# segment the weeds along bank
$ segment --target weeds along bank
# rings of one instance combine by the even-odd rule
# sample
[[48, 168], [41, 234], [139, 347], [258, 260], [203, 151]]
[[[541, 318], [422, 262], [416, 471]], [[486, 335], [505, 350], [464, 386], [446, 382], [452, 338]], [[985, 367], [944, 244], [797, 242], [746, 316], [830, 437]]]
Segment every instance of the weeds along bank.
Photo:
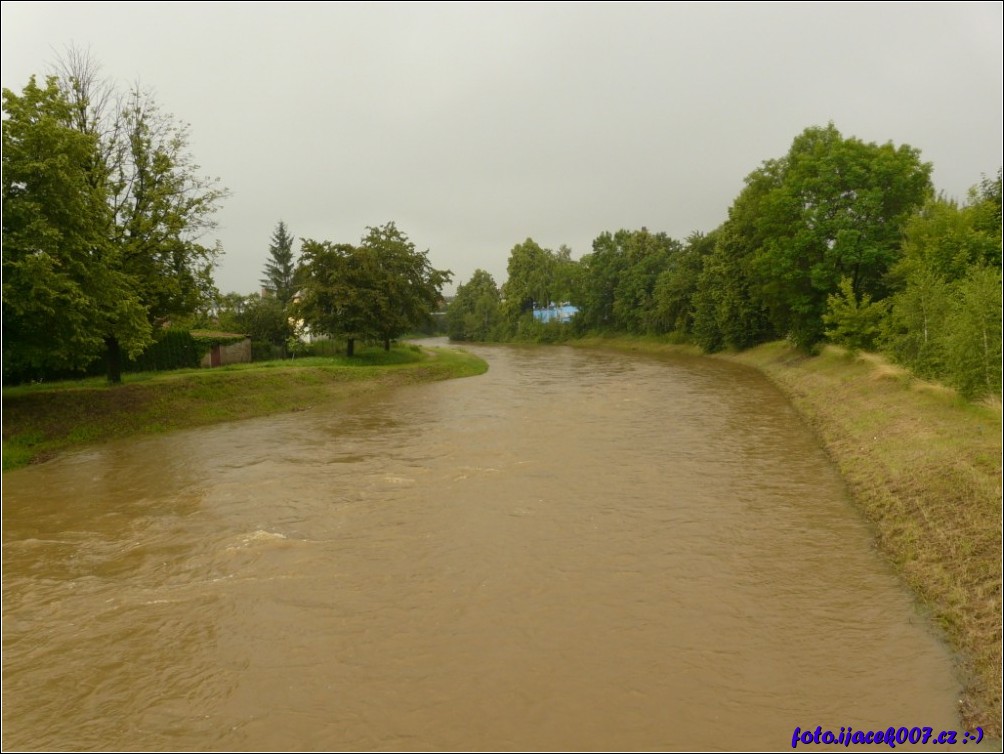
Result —
[[[916, 378], [874, 354], [855, 354], [829, 346], [817, 356], [807, 356], [784, 343], [774, 342], [742, 352], [712, 356], [746, 364], [761, 371], [784, 392], [817, 435], [841, 471], [857, 504], [874, 526], [878, 547], [890, 560], [955, 648], [963, 691], [961, 713], [964, 725], [981, 726], [994, 737], [1001, 737], [1002, 604], [1001, 599], [1001, 409], [999, 401], [970, 404], [952, 390]], [[670, 345], [638, 339], [587, 339], [571, 345], [654, 353], [700, 353], [695, 347]]]
[[488, 367], [484, 361], [462, 351], [447, 348], [428, 353], [415, 347], [399, 346], [387, 352], [377, 349], [362, 352], [352, 359], [320, 357], [209, 369], [127, 375], [124, 385], [110, 386], [102, 379], [3, 389], [3, 470], [45, 460], [57, 453], [95, 442], [256, 417], [332, 403], [363, 393], [395, 386], [482, 374]]

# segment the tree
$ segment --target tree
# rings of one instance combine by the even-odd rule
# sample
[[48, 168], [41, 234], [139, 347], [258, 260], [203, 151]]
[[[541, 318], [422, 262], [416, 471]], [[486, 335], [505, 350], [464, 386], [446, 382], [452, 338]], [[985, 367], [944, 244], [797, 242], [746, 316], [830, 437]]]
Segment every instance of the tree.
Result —
[[783, 161], [772, 160], [765, 163], [745, 179], [745, 187], [728, 210], [728, 219], [714, 232], [715, 240], [713, 250], [704, 258], [693, 299], [693, 330], [695, 341], [706, 351], [712, 352], [727, 348], [746, 348], [777, 336], [777, 332], [771, 324], [764, 301], [763, 290], [769, 283], [754, 275], [753, 263], [758, 250], [765, 243], [766, 235], [760, 224], [761, 208], [766, 198], [781, 185], [784, 167]]
[[20, 96], [3, 90], [3, 352], [5, 376], [31, 369], [82, 369], [91, 363], [110, 339], [120, 344], [132, 355], [151, 342], [145, 307], [123, 267], [122, 250], [107, 236], [113, 213], [102, 185], [94, 179], [95, 165], [101, 164], [98, 136], [76, 129], [71, 105], [53, 76], [41, 88], [32, 77]]
[[[499, 334], [505, 337], [520, 336], [538, 339], [544, 334], [539, 323], [533, 320], [533, 309], [576, 300], [580, 295], [582, 277], [579, 263], [571, 259], [571, 248], [561, 244], [557, 252], [543, 248], [531, 238], [527, 238], [523, 243], [515, 245], [511, 251], [507, 266], [508, 278], [502, 288], [502, 324], [505, 332]], [[553, 331], [552, 335], [561, 331], [554, 328], [546, 328]]]
[[370, 255], [377, 267], [377, 288], [373, 291], [374, 303], [377, 307], [375, 328], [387, 351], [390, 346], [390, 341], [409, 331], [419, 329], [428, 323], [442, 297], [442, 287], [452, 279], [450, 270], [436, 270], [428, 260], [428, 251], [419, 252], [405, 234], [391, 221], [382, 226], [369, 227], [361, 243], [360, 250]]
[[276, 298], [255, 294], [246, 297], [240, 311], [235, 318], [237, 331], [248, 335], [254, 341], [266, 342], [284, 349], [288, 341], [294, 334], [294, 328], [290, 321], [289, 312]]
[[269, 249], [269, 258], [266, 262], [264, 276], [260, 281], [263, 287], [270, 291], [276, 300], [284, 309], [291, 304], [296, 293], [295, 274], [295, 265], [293, 255], [293, 246], [294, 238], [289, 233], [284, 221], [280, 220], [271, 238]]
[[823, 321], [828, 327], [825, 334], [831, 342], [845, 346], [852, 351], [864, 349], [873, 349], [880, 333], [882, 321], [888, 310], [888, 300], [872, 302], [869, 294], [863, 294], [859, 299], [854, 292], [851, 279], [846, 277], [841, 280], [838, 293], [828, 296], [826, 312], [823, 316]]
[[552, 252], [539, 246], [532, 238], [527, 238], [523, 243], [517, 244], [511, 250], [507, 266], [507, 279], [502, 291], [504, 316], [511, 329], [515, 332], [518, 320], [525, 315], [532, 316], [533, 308], [547, 306], [552, 300], [552, 291], [554, 280], [554, 257]]
[[890, 271], [889, 280], [897, 290], [891, 298], [891, 313], [883, 324], [882, 346], [894, 358], [921, 376], [945, 380], [970, 397], [1000, 388], [999, 344], [1001, 243], [1001, 174], [999, 170], [995, 179], [985, 179], [971, 191], [964, 207], [943, 198], [929, 200], [904, 226], [902, 257]]
[[992, 267], [975, 266], [957, 286], [957, 292], [947, 323], [948, 336], [947, 349], [950, 382], [966, 397], [971, 398], [989, 394], [1000, 394], [1002, 386], [1002, 305], [1001, 298], [1002, 278], [1000, 270]]
[[428, 252], [418, 252], [406, 235], [391, 222], [383, 226], [369, 227], [359, 246], [303, 240], [298, 279], [301, 289], [301, 299], [292, 309], [314, 331], [347, 339], [347, 356], [354, 355], [355, 340], [381, 340], [387, 350], [391, 340], [429, 320], [441, 297], [441, 288], [450, 278], [451, 272], [434, 269], [428, 261]]
[[198, 329], [218, 329], [228, 333], [243, 329], [240, 320], [248, 305], [249, 295], [234, 292], [225, 294], [219, 293], [213, 298], [211, 315], [193, 325]]
[[708, 353], [726, 348], [743, 349], [777, 337], [760, 297], [758, 288], [750, 271], [751, 249], [749, 241], [742, 233], [742, 224], [731, 219], [717, 230], [714, 251], [705, 259], [693, 299], [693, 331], [695, 342]]
[[492, 276], [482, 269], [477, 269], [468, 283], [459, 285], [456, 295], [447, 312], [448, 333], [451, 340], [488, 341], [494, 339], [500, 315], [500, 292]]
[[964, 278], [971, 267], [978, 265], [1000, 265], [1001, 235], [1000, 225], [987, 227], [987, 216], [993, 217], [995, 210], [991, 203], [974, 197], [975, 201], [964, 207], [944, 198], [931, 199], [905, 223], [903, 230], [902, 257], [892, 269], [894, 283], [906, 279], [924, 269], [949, 282]]
[[655, 290], [659, 276], [669, 268], [671, 258], [682, 251], [681, 244], [664, 233], [652, 233], [644, 227], [637, 231], [620, 230], [614, 237], [624, 258], [620, 277], [614, 291], [613, 312], [618, 328], [634, 334], [652, 334], [660, 331], [658, 324], [659, 316], [655, 299]]
[[578, 262], [571, 258], [572, 250], [566, 244], [561, 244], [553, 254], [554, 263], [553, 272], [553, 284], [552, 288], [553, 302], [559, 304], [575, 301], [579, 295], [581, 283], [581, 267]]
[[[228, 193], [217, 180], [202, 177], [188, 149], [188, 127], [161, 111], [150, 93], [136, 87], [123, 95], [98, 75], [98, 65], [85, 54], [70, 50], [61, 67], [61, 86], [72, 111], [71, 124], [78, 132], [97, 140], [97, 148], [89, 163], [88, 181], [94, 190], [102, 192], [110, 210], [105, 227], [106, 238], [116, 249], [117, 270], [129, 279], [129, 287], [146, 311], [150, 329], [194, 311], [214, 293], [212, 270], [221, 251], [218, 244], [209, 247], [199, 242], [205, 233], [215, 227], [214, 214]], [[106, 339], [110, 381], [120, 382], [120, 340], [113, 331]]]
[[[972, 209], [974, 230], [982, 231], [996, 237], [1000, 241], [1002, 230], [1002, 191], [1004, 187], [1004, 171], [999, 167], [995, 177], [991, 178], [984, 175], [979, 185], [975, 186], [970, 190], [969, 205]], [[1001, 256], [997, 255], [998, 266]]]
[[634, 231], [622, 229], [615, 233], [603, 232], [594, 240], [592, 253], [583, 257], [576, 301], [580, 309], [577, 320], [580, 329], [611, 329], [637, 334], [660, 334], [675, 330], [686, 333], [690, 327], [691, 300], [697, 285], [703, 258], [714, 246], [700, 234], [693, 234], [685, 245], [661, 232], [653, 233], [644, 227]]
[[379, 303], [381, 276], [375, 257], [370, 251], [347, 244], [336, 244], [303, 239], [299, 266], [301, 287], [300, 299], [293, 307], [294, 315], [301, 319], [314, 332], [336, 338], [346, 338], [346, 356], [353, 357], [356, 339], [378, 338]]
[[908, 146], [879, 145], [841, 136], [832, 123], [824, 128], [808, 128], [795, 139], [786, 157], [772, 167], [781, 181], [760, 200], [756, 227], [762, 242], [754, 252], [752, 272], [759, 283], [760, 294], [776, 330], [787, 332], [798, 345], [809, 348], [823, 336], [822, 316], [828, 295], [836, 292], [841, 278], [849, 277], [855, 295], [868, 294], [877, 300], [889, 294], [885, 275], [899, 256], [903, 224], [929, 198], [931, 165], [920, 160], [919, 152]]
[[651, 320], [655, 329], [660, 332], [674, 332], [680, 335], [690, 335], [693, 329], [693, 301], [705, 260], [714, 250], [716, 241], [714, 232], [706, 235], [696, 231], [688, 237], [684, 246], [669, 258], [668, 267], [659, 274], [653, 293], [653, 314]]
[[921, 268], [908, 277], [905, 287], [889, 299], [892, 310], [882, 324], [883, 332], [880, 346], [897, 361], [905, 365], [921, 377], [936, 378], [944, 374], [947, 356], [946, 352], [947, 338], [946, 322], [952, 303], [952, 286], [943, 278], [927, 269]]
[[582, 271], [579, 298], [576, 302], [580, 310], [576, 320], [582, 328], [590, 328], [603, 331], [615, 328], [616, 324], [614, 312], [615, 292], [625, 265], [625, 259], [613, 234], [604, 231], [592, 242], [592, 252], [584, 256], [581, 261]]

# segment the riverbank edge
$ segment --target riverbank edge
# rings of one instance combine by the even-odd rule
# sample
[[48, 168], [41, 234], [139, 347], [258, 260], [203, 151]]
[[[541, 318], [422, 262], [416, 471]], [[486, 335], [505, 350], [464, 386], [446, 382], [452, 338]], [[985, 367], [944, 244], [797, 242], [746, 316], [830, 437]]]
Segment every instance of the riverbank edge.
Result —
[[[878, 550], [887, 558], [955, 652], [957, 672], [962, 688], [958, 714], [969, 731], [980, 725], [988, 737], [1000, 739], [1002, 733], [1001, 706], [1002, 633], [1001, 570], [1001, 404], [973, 404], [960, 399], [952, 389], [920, 380], [875, 354], [850, 352], [827, 346], [819, 355], [809, 356], [782, 342], [772, 342], [746, 351], [709, 355], [758, 370], [785, 394], [838, 467], [859, 510], [872, 525]], [[699, 356], [698, 347], [633, 338], [587, 338], [567, 345], [661, 355]]]
[[404, 363], [346, 365], [317, 363], [322, 359], [310, 359], [306, 364], [287, 361], [145, 375], [140, 381], [114, 386], [108, 384], [31, 386], [3, 390], [3, 468], [4, 472], [48, 460], [60, 454], [105, 441], [152, 434], [338, 404], [355, 397], [398, 386], [480, 375], [489, 369], [486, 361], [457, 348], [434, 348]]

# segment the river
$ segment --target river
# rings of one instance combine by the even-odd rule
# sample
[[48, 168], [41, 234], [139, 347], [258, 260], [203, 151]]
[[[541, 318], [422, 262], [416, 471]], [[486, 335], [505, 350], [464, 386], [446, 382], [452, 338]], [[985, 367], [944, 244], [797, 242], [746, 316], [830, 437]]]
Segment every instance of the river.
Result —
[[755, 371], [710, 359], [641, 357], [565, 348], [478, 347], [491, 369], [481, 377], [408, 387], [338, 406], [102, 445], [3, 476], [3, 744], [5, 749], [790, 749], [793, 729], [957, 728], [958, 683], [947, 651], [882, 558], [834, 466], [782, 395]]

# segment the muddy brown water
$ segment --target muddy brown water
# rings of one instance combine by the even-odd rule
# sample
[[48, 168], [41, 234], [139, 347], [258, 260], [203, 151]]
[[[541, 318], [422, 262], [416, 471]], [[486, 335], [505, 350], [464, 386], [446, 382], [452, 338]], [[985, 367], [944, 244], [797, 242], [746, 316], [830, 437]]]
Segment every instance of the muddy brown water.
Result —
[[706, 359], [657, 359], [559, 348], [473, 348], [492, 365], [482, 377], [409, 387], [341, 406], [105, 445], [3, 476], [3, 744], [6, 749], [790, 749], [793, 728], [957, 727], [958, 684], [948, 653], [882, 559], [831, 462], [782, 396], [756, 372]]

